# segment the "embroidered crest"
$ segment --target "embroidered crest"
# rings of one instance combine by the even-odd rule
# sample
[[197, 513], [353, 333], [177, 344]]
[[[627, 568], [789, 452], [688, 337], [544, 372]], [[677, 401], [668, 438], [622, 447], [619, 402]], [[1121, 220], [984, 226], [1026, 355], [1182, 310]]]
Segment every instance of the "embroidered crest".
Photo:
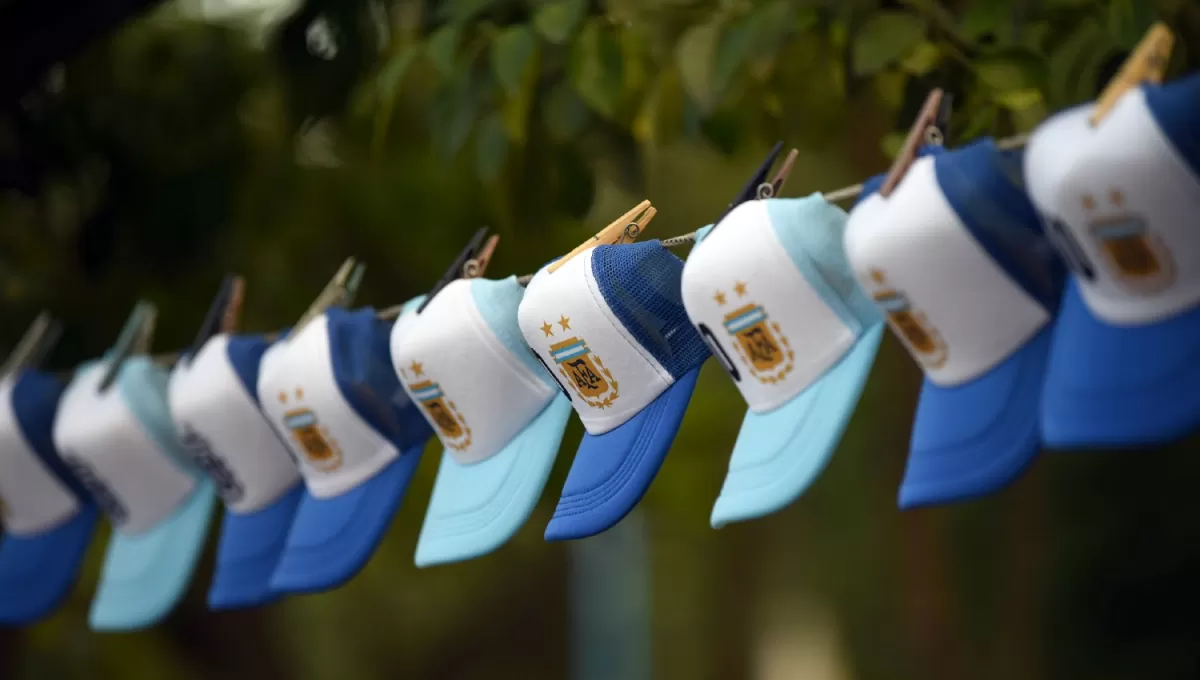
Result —
[[1151, 231], [1143, 218], [1126, 210], [1124, 195], [1119, 189], [1112, 189], [1109, 193], [1109, 200], [1115, 212], [1108, 215], [1097, 215], [1097, 201], [1092, 195], [1082, 196], [1082, 206], [1089, 217], [1089, 231], [1115, 281], [1130, 294], [1141, 295], [1157, 293], [1169, 287], [1174, 282], [1175, 268], [1170, 253], [1156, 234]]
[[[723, 324], [726, 330], [734, 339], [733, 348], [751, 374], [763, 384], [774, 384], [783, 380], [793, 371], [795, 356], [788, 339], [777, 322], [771, 321], [764, 306], [751, 302], [736, 308], [724, 315]], [[734, 294], [740, 298], [746, 296], [748, 290], [746, 282], [737, 281], [733, 287]], [[727, 295], [722, 291], [718, 291], [713, 297], [720, 307], [726, 305]]]
[[472, 442], [472, 431], [452, 400], [448, 400], [439, 383], [429, 380], [408, 385], [413, 396], [429, 416], [437, 428], [445, 446], [460, 451], [467, 449]]
[[[291, 438], [299, 447], [308, 463], [321, 472], [333, 472], [341, 467], [343, 460], [343, 454], [336, 441], [329, 434], [328, 430], [320, 424], [315, 413], [306, 407], [301, 406], [287, 411], [284, 415], [284, 423], [290, 432]], [[302, 388], [296, 388], [295, 401], [303, 401], [304, 393]], [[279, 395], [281, 403], [288, 403], [288, 394], [282, 391]]]
[[944, 365], [948, 357], [948, 348], [938, 330], [933, 326], [924, 313], [914, 308], [904, 293], [890, 287], [883, 272], [877, 269], [872, 269], [870, 275], [873, 299], [884, 313], [890, 326], [900, 339], [908, 346], [914, 357], [929, 369], [937, 369]]

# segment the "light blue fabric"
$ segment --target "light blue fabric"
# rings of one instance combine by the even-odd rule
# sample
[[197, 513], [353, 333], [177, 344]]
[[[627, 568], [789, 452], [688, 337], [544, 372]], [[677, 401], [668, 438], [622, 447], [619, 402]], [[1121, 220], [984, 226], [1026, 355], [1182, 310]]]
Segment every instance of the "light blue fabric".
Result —
[[155, 624], [172, 610], [185, 593], [203, 546], [216, 499], [215, 485], [189, 460], [177, 435], [167, 402], [167, 372], [153, 365], [147, 356], [127, 358], [117, 379], [119, 392], [144, 430], [161, 452], [197, 481], [195, 488], [180, 506], [165, 520], [150, 530], [132, 537], [114, 532], [108, 547], [97, 592], [92, 603], [88, 624], [95, 630], [135, 630]]
[[512, 355], [522, 362], [528, 369], [550, 388], [558, 390], [558, 385], [546, 372], [540, 362], [536, 359], [525, 341], [517, 321], [517, 311], [526, 289], [517, 282], [515, 275], [502, 280], [475, 279], [471, 281], [472, 296], [481, 315], [491, 330]]
[[794, 199], [768, 199], [766, 204], [774, 232], [805, 281], [857, 336], [856, 342], [833, 367], [785, 404], [767, 413], [747, 412], [732, 453], [727, 474], [710, 519], [713, 527], [764, 516], [782, 509], [799, 497], [821, 474], [839, 444], [869, 376], [883, 332], [883, 317], [859, 287], [842, 247], [847, 213], [817, 194]]

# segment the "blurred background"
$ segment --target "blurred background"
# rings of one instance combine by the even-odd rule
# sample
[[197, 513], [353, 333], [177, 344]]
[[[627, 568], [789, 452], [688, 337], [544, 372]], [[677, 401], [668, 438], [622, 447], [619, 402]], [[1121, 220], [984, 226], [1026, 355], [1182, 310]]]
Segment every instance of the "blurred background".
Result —
[[[1190, 0], [608, 0], [0, 0], [0, 350], [9, 348], [43, 307], [62, 318], [67, 330], [49, 365], [64, 370], [109, 348], [139, 296], [159, 305], [156, 352], [188, 345], [224, 273], [235, 270], [248, 279], [243, 329], [265, 332], [293, 323], [347, 255], [369, 265], [356, 302], [385, 308], [426, 290], [480, 224], [503, 236], [488, 274], [527, 273], [578, 243], [644, 197], [660, 210], [646, 238], [686, 233], [715, 219], [776, 139], [801, 150], [784, 196], [836, 189], [885, 170], [929, 88], [940, 85], [955, 96], [949, 143], [1028, 131], [1050, 113], [1093, 97], [1156, 18], [1177, 32], [1169, 79], [1200, 65], [1200, 4]], [[496, 553], [467, 563], [417, 570], [411, 560], [441, 451], [432, 443], [388, 536], [369, 567], [344, 588], [242, 612], [206, 611], [211, 544], [185, 602], [162, 624], [138, 634], [92, 634], [85, 618], [107, 540], [94, 540], [81, 580], [66, 607], [38, 626], [0, 631], [0, 678], [20, 678], [566, 679], [579, 680], [1197, 678], [1200, 669], [1200, 438], [1162, 450], [1044, 453], [1025, 477], [986, 500], [902, 513], [895, 504], [921, 374], [890, 336], [844, 442], [823, 477], [791, 507], [768, 518], [712, 530], [708, 521], [745, 406], [719, 365], [708, 362], [672, 452], [637, 512], [605, 535], [567, 545], [541, 539], [582, 430], [573, 422], [540, 506], [519, 535]]]

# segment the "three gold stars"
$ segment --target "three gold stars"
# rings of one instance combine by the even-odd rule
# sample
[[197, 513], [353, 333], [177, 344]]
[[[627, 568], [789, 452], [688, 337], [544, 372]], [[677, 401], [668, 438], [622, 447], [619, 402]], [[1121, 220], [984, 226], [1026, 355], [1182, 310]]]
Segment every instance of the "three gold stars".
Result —
[[569, 323], [570, 319], [563, 314], [558, 322], [561, 326], [563, 330], [569, 330], [570, 328]]
[[423, 377], [423, 364], [414, 360], [413, 360], [409, 367], [413, 372], [415, 377]]
[[548, 322], [544, 322], [542, 326], [541, 325], [541, 330], [543, 330], [544, 334], [548, 337], [553, 335], [552, 325]]

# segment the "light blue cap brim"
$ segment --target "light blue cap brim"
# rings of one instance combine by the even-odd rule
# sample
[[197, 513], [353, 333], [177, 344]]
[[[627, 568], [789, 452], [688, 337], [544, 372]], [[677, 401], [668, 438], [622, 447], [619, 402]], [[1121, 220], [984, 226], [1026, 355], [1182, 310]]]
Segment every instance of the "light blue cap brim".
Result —
[[415, 564], [420, 567], [459, 561], [483, 555], [500, 547], [518, 531], [535, 507], [551, 471], [572, 411], [569, 399], [558, 393], [551, 402], [501, 451], [481, 462], [465, 465], [458, 463], [447, 452], [443, 457], [416, 549]]
[[71, 590], [100, 512], [94, 505], [88, 504], [80, 507], [75, 515], [50, 531], [30, 536], [6, 535], [0, 545], [0, 624], [17, 625], [31, 623], [53, 612]]
[[1096, 319], [1084, 304], [1076, 280], [1072, 279], [1064, 296], [1055, 331], [1042, 402], [1042, 437], [1047, 446], [1064, 448], [1085, 447], [1114, 447], [1168, 443], [1200, 428], [1200, 305], [1160, 323], [1140, 326], [1113, 326]]
[[786, 507], [803, 493], [823, 471], [839, 444], [856, 407], [875, 360], [885, 326], [880, 323], [869, 328], [843, 358], [810, 386], [785, 404], [767, 413], [747, 411], [732, 454], [728, 472], [711, 516], [712, 527], [718, 528], [728, 523], [761, 517]]
[[100, 584], [91, 607], [89, 622], [92, 629], [106, 631], [124, 631], [140, 629], [158, 622], [172, 610], [185, 593], [204, 544], [216, 497], [214, 485], [209, 479], [199, 481], [185, 502], [167, 519], [148, 531], [132, 536], [114, 532], [109, 544], [101, 574]]
[[693, 392], [700, 368], [696, 367], [686, 373], [643, 409], [620, 426], [600, 435], [584, 434], [553, 517], [544, 533], [547, 541], [579, 539], [599, 533], [618, 523], [641, 499], [656, 475], [672, 444]]
[[270, 504], [257, 511], [246, 513], [225, 512], [217, 553], [215, 569], [208, 596], [209, 608], [215, 610], [247, 607], [267, 603], [279, 595], [270, 588], [270, 579], [281, 558], [299, 504], [304, 494], [304, 485], [299, 481], [294, 487]]
[[299, 504], [283, 555], [270, 581], [271, 588], [281, 593], [310, 593], [333, 589], [347, 582], [363, 568], [380, 544], [405, 494], [417, 467], [425, 445], [423, 441], [400, 453], [399, 457], [367, 481], [338, 496], [319, 500], [306, 491]]
[[1002, 362], [978, 378], [959, 386], [939, 387], [926, 379], [919, 399], [905, 475], [899, 493], [899, 506], [905, 509], [978, 497], [998, 490], [1016, 478], [1029, 466], [1040, 450], [1038, 419], [1045, 371], [1051, 343], [1052, 329], [1047, 326]]

